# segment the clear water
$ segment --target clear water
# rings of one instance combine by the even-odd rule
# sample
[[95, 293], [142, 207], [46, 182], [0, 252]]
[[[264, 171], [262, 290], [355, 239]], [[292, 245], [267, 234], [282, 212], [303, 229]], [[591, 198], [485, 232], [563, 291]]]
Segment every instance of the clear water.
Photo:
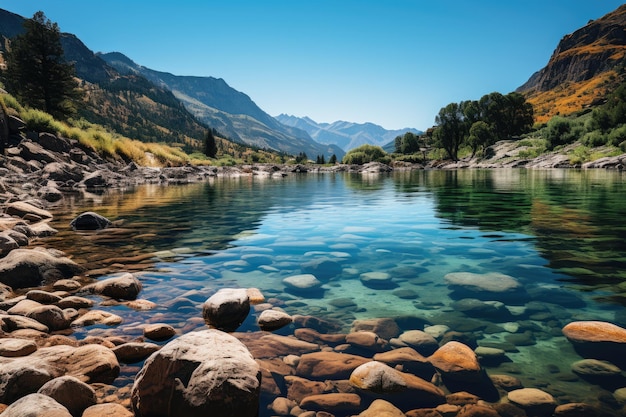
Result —
[[[355, 318], [393, 317], [404, 323], [443, 324], [474, 337], [479, 345], [504, 347], [511, 361], [488, 367], [488, 373], [516, 375], [528, 387], [537, 387], [552, 393], [560, 403], [579, 400], [599, 404], [610, 403], [611, 391], [576, 378], [569, 366], [579, 358], [560, 332], [564, 325], [574, 320], [605, 320], [626, 326], [626, 283], [626, 174], [620, 172], [560, 170], [487, 170], [399, 172], [389, 175], [307, 174], [276, 178], [247, 177], [232, 179], [214, 179], [205, 183], [165, 187], [149, 186], [100, 194], [77, 194], [56, 210], [52, 225], [61, 232], [43, 243], [65, 251], [78, 262], [94, 270], [95, 275], [122, 270], [140, 271], [144, 287], [141, 297], [158, 304], [152, 311], [136, 311], [124, 306], [98, 306], [123, 316], [125, 323], [115, 328], [89, 327], [76, 335], [141, 335], [141, 323], [167, 322], [183, 332], [203, 327], [200, 304], [221, 287], [257, 287], [272, 303], [292, 314], [312, 315], [336, 321], [348, 332]], [[504, 302], [512, 315], [504, 317], [469, 317], [457, 309], [455, 296], [443, 278], [450, 272], [499, 273], [510, 275], [522, 283], [530, 296]], [[287, 291], [281, 280], [303, 272], [303, 264], [323, 258], [341, 265], [342, 272], [326, 281], [321, 292], [302, 294]], [[121, 223], [118, 228], [98, 233], [75, 233], [68, 228], [71, 218], [90, 209]], [[364, 285], [359, 276], [368, 272], [389, 273], [392, 283], [383, 289]], [[258, 331], [253, 318], [245, 322], [242, 331]], [[124, 369], [129, 380], [137, 366]]]

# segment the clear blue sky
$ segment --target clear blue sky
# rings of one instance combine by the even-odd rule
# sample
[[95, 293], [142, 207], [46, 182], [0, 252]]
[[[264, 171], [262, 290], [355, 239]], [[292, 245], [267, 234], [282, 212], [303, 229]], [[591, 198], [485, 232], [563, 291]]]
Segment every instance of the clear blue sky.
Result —
[[614, 0], [341, 0], [177, 0], [106, 0], [0, 0], [0, 7], [28, 18], [40, 9], [65, 32], [75, 33], [93, 52], [121, 52], [145, 67], [180, 75], [211, 76], [224, 79], [232, 87], [249, 95], [263, 110], [274, 116], [282, 113], [310, 117], [319, 122], [347, 121], [377, 123], [388, 129], [411, 127], [422, 129], [432, 126], [439, 109], [451, 102], [478, 98], [493, 91], [512, 92], [545, 65], [562, 37], [617, 8], [623, 2]]

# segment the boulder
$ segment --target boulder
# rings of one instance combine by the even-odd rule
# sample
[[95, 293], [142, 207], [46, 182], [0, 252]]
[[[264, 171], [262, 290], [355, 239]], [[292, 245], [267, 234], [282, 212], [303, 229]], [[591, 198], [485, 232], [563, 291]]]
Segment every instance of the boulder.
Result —
[[246, 318], [250, 310], [250, 304], [247, 290], [242, 288], [225, 288], [220, 290], [204, 302], [203, 307], [203, 316], [206, 324], [214, 328], [226, 331], [233, 331], [237, 329]]
[[19, 154], [22, 158], [28, 161], [34, 160], [45, 164], [60, 161], [60, 158], [51, 152], [45, 149], [39, 144], [31, 141], [23, 140], [18, 146]]
[[623, 354], [626, 349], [626, 329], [608, 322], [598, 321], [578, 321], [567, 324], [562, 330], [563, 334], [572, 344], [577, 353], [586, 358], [600, 359], [607, 360], [623, 368], [626, 367], [626, 355]]
[[443, 381], [446, 386], [451, 392], [464, 391], [477, 395], [488, 401], [495, 401], [500, 398], [496, 388], [483, 369], [480, 364], [477, 356], [473, 350], [468, 346], [462, 343], [455, 341], [451, 341], [446, 343], [430, 356], [428, 359], [441, 375]]
[[362, 331], [372, 331], [384, 339], [389, 340], [400, 335], [400, 329], [397, 323], [392, 318], [376, 318], [374, 319], [367, 319], [355, 320], [352, 325], [351, 332]]
[[100, 310], [92, 310], [87, 312], [83, 315], [72, 321], [71, 326], [82, 327], [101, 324], [103, 325], [114, 326], [122, 323], [123, 321], [122, 317], [112, 313], [106, 311]]
[[97, 400], [95, 391], [87, 384], [72, 376], [62, 376], [51, 380], [44, 384], [38, 391], [39, 394], [46, 395], [65, 407], [73, 417], [81, 417], [84, 410], [89, 407], [96, 404]]
[[124, 343], [111, 349], [118, 359], [118, 361], [126, 364], [135, 363], [144, 360], [152, 354], [160, 349], [160, 346], [153, 343], [135, 342], [127, 342], [129, 343]]
[[1, 413], [2, 417], [72, 417], [69, 411], [62, 405], [50, 397], [46, 395], [36, 393], [32, 393], [21, 398], [12, 404]]
[[5, 210], [6, 214], [17, 217], [24, 218], [30, 216], [41, 219], [50, 219], [54, 216], [50, 212], [41, 208], [35, 206], [27, 202], [21, 201], [17, 201], [12, 203], [8, 204]]
[[360, 280], [363, 285], [369, 288], [376, 289], [389, 289], [394, 288], [398, 285], [394, 283], [392, 278], [390, 274], [386, 272], [367, 272], [360, 275]]
[[300, 407], [306, 410], [319, 411], [324, 411], [332, 414], [345, 415], [349, 415], [362, 409], [362, 402], [359, 395], [351, 393], [327, 393], [307, 396], [300, 402]]
[[56, 153], [68, 153], [72, 147], [71, 143], [67, 139], [45, 132], [39, 133], [38, 142], [40, 145], [46, 149]]
[[431, 335], [423, 331], [419, 330], [411, 330], [403, 332], [398, 338], [406, 345], [414, 349], [422, 355], [427, 356], [432, 355], [439, 347], [437, 340]]
[[301, 265], [302, 272], [305, 274], [309, 274], [313, 275], [318, 279], [323, 281], [327, 281], [336, 276], [342, 273], [342, 266], [335, 260], [328, 258], [319, 258], [306, 262]]
[[550, 394], [535, 388], [523, 388], [509, 392], [507, 396], [509, 401], [515, 405], [523, 409], [526, 413], [528, 415], [540, 417], [546, 416], [552, 416], [557, 404], [554, 398]]
[[52, 305], [42, 305], [31, 310], [26, 316], [27, 317], [35, 320], [47, 326], [52, 331], [60, 330], [68, 328], [71, 322], [65, 315], [63, 311], [59, 307]]
[[357, 332], [349, 333], [345, 338], [346, 343], [348, 343], [354, 347], [362, 349], [373, 352], [383, 352], [389, 349], [389, 345], [387, 341], [379, 337], [376, 333], [369, 331], [359, 331]]
[[357, 417], [405, 417], [405, 414], [391, 403], [387, 401], [380, 399], [375, 399], [366, 410], [357, 415]]
[[283, 311], [271, 309], [265, 310], [259, 315], [257, 322], [259, 326], [262, 330], [269, 331], [277, 330], [292, 323], [293, 320], [291, 316]]
[[82, 417], [134, 417], [133, 413], [121, 405], [114, 403], [105, 403], [91, 406], [83, 412]]
[[157, 341], [162, 341], [167, 340], [171, 338], [176, 334], [176, 330], [171, 326], [167, 324], [161, 323], [155, 323], [149, 325], [144, 328], [143, 333], [146, 338]]
[[341, 379], [348, 379], [353, 371], [359, 366], [371, 360], [357, 355], [322, 351], [320, 352], [314, 352], [302, 355], [300, 360], [296, 369], [296, 375], [312, 380]]
[[322, 282], [315, 277], [314, 275], [310, 274], [302, 274], [291, 276], [286, 278], [282, 281], [288, 289], [299, 293], [314, 292], [319, 292], [322, 286]]
[[82, 272], [82, 268], [70, 259], [44, 249], [15, 249], [9, 253], [6, 257], [0, 259], [0, 282], [1, 282], [15, 289], [31, 287], [36, 287], [65, 278], [70, 278]]
[[94, 212], [84, 212], [71, 221], [70, 226], [75, 230], [99, 230], [104, 229], [111, 226], [112, 222], [105, 217]]
[[244, 333], [234, 333], [235, 336], [246, 345], [255, 358], [260, 359], [280, 357], [286, 356], [290, 354], [299, 355], [319, 350], [319, 345], [305, 341], [292, 337], [273, 334], [262, 334], [261, 337], [259, 332], [248, 332]]
[[[54, 378], [47, 369], [43, 369], [35, 363], [29, 363], [28, 361], [17, 360], [13, 361], [7, 361], [0, 366], [0, 403], [9, 404], [27, 395], [35, 392], [47, 382]], [[0, 361], [6, 361], [3, 357]]]
[[258, 413], [261, 372], [259, 366], [245, 346], [233, 336], [215, 329], [210, 329], [186, 334], [170, 342], [149, 357], [135, 379], [131, 393], [131, 400], [136, 417], [162, 417], [176, 416], [197, 417], [209, 415], [216, 417], [238, 416], [243, 417], [253, 417]]
[[119, 276], [106, 279], [84, 287], [85, 290], [100, 295], [116, 299], [127, 300], [135, 300], [142, 289], [142, 285], [138, 278], [136, 278], [132, 273], [125, 273]]
[[4, 257], [10, 252], [20, 247], [20, 245], [11, 237], [6, 233], [2, 233], [0, 236], [0, 257]]
[[34, 330], [45, 333], [49, 332], [49, 328], [43, 324], [35, 320], [25, 317], [19, 315], [5, 314], [0, 314], [0, 330], [7, 332], [12, 332], [18, 330], [29, 329]]
[[568, 403], [557, 406], [554, 411], [553, 417], [605, 417], [606, 413], [602, 410], [596, 407], [589, 404], [583, 403]]
[[352, 386], [362, 391], [369, 396], [384, 395], [386, 399], [391, 399], [395, 405], [402, 409], [406, 410], [417, 407], [433, 407], [446, 402], [445, 393], [440, 389], [431, 383], [411, 374], [401, 372], [385, 364], [375, 361], [371, 361], [358, 366], [352, 373], [349, 380]]
[[520, 303], [526, 301], [528, 297], [524, 290], [522, 285], [514, 278], [505, 274], [494, 272], [481, 274], [466, 272], [456, 272], [445, 274], [444, 279], [449, 288], [453, 291], [450, 296], [455, 299], [472, 298], [483, 300], [487, 300], [508, 301]]
[[36, 351], [37, 349], [37, 344], [33, 341], [28, 340], [24, 339], [12, 338], [2, 338], [0, 341], [0, 356], [7, 357], [15, 357], [26, 356]]
[[430, 380], [435, 372], [435, 369], [426, 357], [425, 357], [412, 348], [408, 347], [402, 347], [387, 352], [379, 353], [373, 356], [373, 360], [384, 363], [390, 366], [413, 374], [425, 379]]

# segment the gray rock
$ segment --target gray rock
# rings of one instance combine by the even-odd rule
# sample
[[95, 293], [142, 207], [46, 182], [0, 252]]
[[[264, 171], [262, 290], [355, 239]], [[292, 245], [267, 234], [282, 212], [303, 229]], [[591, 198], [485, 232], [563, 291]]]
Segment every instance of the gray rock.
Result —
[[246, 318], [250, 310], [250, 303], [248, 294], [246, 289], [240, 288], [225, 288], [220, 290], [204, 302], [203, 307], [203, 316], [205, 321], [209, 326], [226, 331], [233, 331], [237, 329]]
[[119, 276], [106, 279], [84, 287], [83, 289], [97, 294], [117, 299], [128, 300], [135, 300], [142, 289], [142, 284], [133, 274], [125, 273]]
[[52, 305], [42, 305], [31, 310], [26, 316], [27, 317], [35, 320], [47, 326], [51, 331], [55, 331], [65, 329], [70, 326], [71, 321], [66, 318], [63, 311], [59, 307]]
[[301, 275], [296, 275], [285, 278], [282, 282], [289, 288], [300, 291], [305, 291], [318, 290], [322, 286], [322, 282], [315, 277], [314, 275], [310, 274], [299, 274]]
[[127, 364], [139, 362], [145, 359], [153, 353], [159, 350], [161, 347], [153, 343], [130, 342], [128, 343], [124, 343], [113, 348], [112, 350], [118, 359], [118, 361]]
[[12, 338], [2, 338], [0, 341], [0, 356], [7, 357], [15, 357], [26, 356], [36, 351], [37, 347], [36, 343], [32, 341], [24, 339]]
[[270, 309], [262, 312], [259, 316], [257, 322], [261, 330], [270, 331], [279, 329], [292, 323], [293, 319], [290, 315], [282, 311]]
[[18, 201], [9, 204], [6, 208], [5, 212], [9, 215], [24, 218], [29, 215], [35, 216], [41, 219], [50, 219], [54, 216], [50, 212], [41, 208], [35, 206], [27, 202], [22, 201]]
[[137, 375], [131, 391], [131, 400], [136, 417], [160, 416], [165, 417], [183, 416], [192, 417], [210, 416], [215, 417], [254, 417], [258, 412], [261, 374], [259, 366], [243, 343], [226, 333], [213, 329], [184, 334], [168, 344], [147, 359], [143, 367]]
[[342, 267], [337, 261], [327, 258], [318, 258], [320, 259], [315, 259], [302, 264], [301, 267], [303, 273], [307, 274], [311, 274], [315, 276], [318, 280], [326, 281], [342, 273]]
[[8, 285], [14, 289], [30, 287], [36, 287], [46, 283], [51, 283], [59, 279], [68, 278], [72, 277], [80, 273], [84, 269], [68, 258], [56, 255], [51, 252], [44, 249], [15, 249], [9, 253], [6, 257], [0, 259], [0, 282]]
[[97, 230], [104, 229], [111, 226], [112, 222], [108, 219], [96, 213], [92, 212], [84, 212], [71, 221], [70, 226], [75, 230]]

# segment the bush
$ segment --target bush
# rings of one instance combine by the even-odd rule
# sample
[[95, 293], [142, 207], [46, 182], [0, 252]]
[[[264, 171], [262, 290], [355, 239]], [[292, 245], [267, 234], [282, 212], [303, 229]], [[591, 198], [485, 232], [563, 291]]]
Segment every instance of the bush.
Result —
[[370, 162], [374, 162], [389, 163], [391, 159], [387, 153], [381, 147], [368, 144], [365, 144], [349, 151], [343, 158], [343, 163], [348, 164], [354, 164], [361, 165]]
[[22, 119], [26, 124], [26, 128], [30, 131], [51, 133], [56, 135], [59, 131], [63, 129], [63, 126], [58, 122], [49, 114], [43, 111], [35, 109], [25, 109], [20, 115]]
[[626, 126], [621, 126], [611, 131], [608, 136], [608, 144], [616, 146], [618, 146], [623, 142], [626, 140]]
[[589, 132], [584, 135], [581, 140], [583, 144], [589, 147], [596, 147], [604, 145], [607, 141], [607, 137], [599, 130], [595, 130], [590, 132]]
[[554, 116], [548, 123], [546, 129], [546, 137], [548, 149], [554, 149], [555, 147], [572, 143], [579, 139], [582, 135], [584, 131], [583, 125], [578, 121], [571, 120], [558, 116]]

